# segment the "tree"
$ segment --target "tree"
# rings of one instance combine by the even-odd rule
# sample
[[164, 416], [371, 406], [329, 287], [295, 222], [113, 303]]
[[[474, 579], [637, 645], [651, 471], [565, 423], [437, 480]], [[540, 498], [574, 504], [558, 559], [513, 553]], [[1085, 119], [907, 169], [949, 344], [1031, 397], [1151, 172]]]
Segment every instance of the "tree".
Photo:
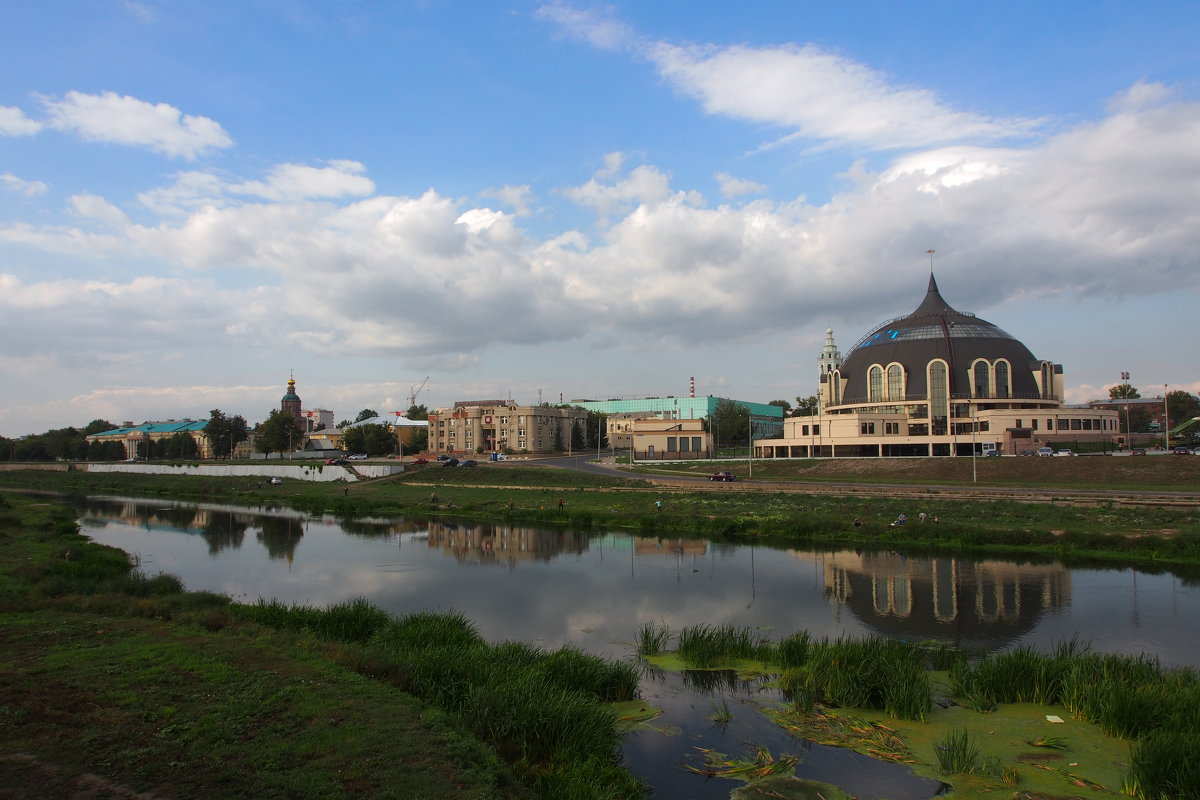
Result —
[[406, 414], [408, 419], [420, 421], [428, 419], [428, 411], [427, 406], [414, 404], [410, 406]]
[[576, 419], [570, 419], [570, 438], [572, 451], [578, 451], [587, 449], [587, 442], [585, 438], [585, 433]]
[[354, 422], [360, 422], [364, 420], [379, 416], [375, 410], [368, 408], [363, 408], [358, 414]]
[[[586, 430], [589, 449], [602, 449], [608, 447], [607, 426], [608, 415], [602, 413], [593, 411], [588, 411], [586, 425]], [[600, 439], [597, 443], [597, 435]]]
[[86, 436], [113, 430], [118, 427], [106, 420], [100, 419], [96, 419], [89, 423], [82, 431], [83, 435]]
[[287, 451], [293, 448], [302, 441], [303, 434], [298, 423], [291, 414], [281, 409], [271, 411], [266, 421], [258, 426], [255, 447], [258, 452], [266, 453]]
[[354, 452], [363, 452], [372, 457], [393, 453], [396, 446], [396, 439], [391, 426], [372, 424], [349, 428], [345, 433], [343, 443], [346, 450]]
[[748, 442], [750, 417], [748, 407], [727, 399], [720, 399], [708, 417], [708, 428], [713, 434], [715, 447], [730, 444], [742, 444]]
[[819, 399], [817, 395], [812, 395], [807, 397], [796, 397], [797, 404], [794, 410], [792, 411], [791, 416], [812, 416], [816, 414], [819, 408]]
[[1200, 416], [1200, 399], [1184, 390], [1177, 390], [1166, 393], [1167, 410], [1170, 426], [1174, 427], [1189, 420], [1194, 417]]
[[1139, 399], [1141, 396], [1137, 389], [1128, 383], [1124, 383], [1115, 385], [1109, 389], [1110, 400], [1129, 399]]
[[231, 458], [236, 445], [248, 438], [247, 422], [240, 414], [229, 418], [219, 409], [213, 409], [210, 413], [210, 417], [206, 425], [205, 432], [210, 444], [213, 458]]
[[565, 449], [560, 421], [552, 426], [550, 441], [550, 449], [555, 452], [563, 452]]
[[783, 409], [784, 416], [789, 416], [792, 408], [791, 403], [786, 400], [780, 399], [768, 401], [768, 405], [777, 406]]

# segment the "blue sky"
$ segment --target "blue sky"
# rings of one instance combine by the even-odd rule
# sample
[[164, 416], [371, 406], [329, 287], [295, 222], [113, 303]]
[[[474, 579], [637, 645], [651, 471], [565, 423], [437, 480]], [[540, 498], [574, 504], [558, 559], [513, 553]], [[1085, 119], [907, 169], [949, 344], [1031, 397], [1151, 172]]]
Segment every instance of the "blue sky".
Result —
[[910, 312], [924, 295], [930, 247], [946, 300], [1015, 334], [1039, 357], [1064, 363], [1070, 401], [1097, 398], [1127, 370], [1146, 397], [1168, 388], [1200, 391], [1193, 318], [1200, 299], [1200, 6], [1194, 3], [754, 3], [737, 10], [720, 3], [356, 2], [91, 2], [8, 4], [0, 25], [0, 435], [15, 436], [102, 417], [113, 421], [203, 417], [214, 407], [261, 421], [294, 371], [303, 403], [351, 419], [360, 408], [402, 409], [412, 388], [429, 375], [420, 403], [512, 396], [517, 402], [686, 393], [692, 376], [698, 392], [763, 402], [815, 393], [816, 357], [829, 325], [843, 351], [875, 323]]

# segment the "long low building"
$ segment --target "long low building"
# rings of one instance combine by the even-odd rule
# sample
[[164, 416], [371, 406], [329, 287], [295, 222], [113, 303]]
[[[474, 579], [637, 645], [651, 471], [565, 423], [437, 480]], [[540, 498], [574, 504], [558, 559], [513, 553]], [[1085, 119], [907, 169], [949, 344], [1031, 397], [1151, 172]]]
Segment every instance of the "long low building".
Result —
[[206, 432], [208, 421], [182, 420], [170, 420], [163, 422], [150, 422], [137, 425], [128, 424], [123, 427], [86, 436], [88, 442], [96, 441], [101, 442], [115, 441], [121, 443], [125, 450], [125, 457], [129, 459], [149, 457], [147, 443], [157, 443], [182, 433], [190, 436], [196, 444], [198, 458], [211, 458], [211, 447]]
[[925, 298], [913, 313], [875, 327], [852, 347], [843, 361], [828, 330], [826, 345], [820, 357], [819, 414], [785, 419], [782, 437], [754, 441], [757, 458], [798, 457], [953, 456], [994, 451], [1014, 454], [1044, 446], [1069, 447], [1073, 444], [1101, 442], [1115, 445], [1121, 440], [1118, 411], [1064, 405], [1063, 366], [1037, 357], [1015, 337], [970, 313], [955, 311], [942, 297], [932, 274]]

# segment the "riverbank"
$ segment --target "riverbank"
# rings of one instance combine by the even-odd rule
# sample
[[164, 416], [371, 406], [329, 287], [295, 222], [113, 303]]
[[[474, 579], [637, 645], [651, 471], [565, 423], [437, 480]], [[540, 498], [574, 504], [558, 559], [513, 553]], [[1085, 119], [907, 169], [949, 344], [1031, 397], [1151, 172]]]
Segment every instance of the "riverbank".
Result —
[[[408, 619], [394, 620], [362, 603], [320, 610], [271, 604], [242, 605], [208, 592], [185, 592], [176, 578], [133, 570], [127, 554], [85, 540], [67, 507], [16, 496], [0, 496], [0, 721], [4, 734], [0, 757], [0, 795], [15, 798], [94, 796], [148, 800], [163, 798], [473, 798], [495, 800], [557, 797], [567, 783], [579, 798], [640, 796], [639, 784], [615, 764], [615, 713], [602, 700], [584, 701], [571, 692], [564, 719], [589, 721], [599, 752], [575, 741], [570, 754], [544, 742], [536, 752], [518, 737], [512, 698], [457, 683], [464, 696], [492, 702], [491, 717], [468, 713], [411, 691], [412, 674], [396, 641]], [[488, 646], [470, 640], [469, 631], [450, 620], [460, 662], [475, 665], [478, 676], [507, 676]], [[524, 683], [527, 700], [551, 706], [556, 700], [545, 688]], [[568, 653], [571, 666], [602, 661]], [[479, 719], [488, 721], [490, 741], [480, 738]], [[426, 652], [408, 664], [428, 663]]]
[[15, 471], [0, 473], [0, 486], [27, 490], [111, 494], [257, 505], [278, 505], [341, 517], [449, 516], [541, 525], [564, 525], [584, 530], [603, 526], [648, 532], [677, 533], [728, 540], [828, 546], [903, 548], [912, 552], [946, 551], [1058, 559], [1073, 563], [1118, 561], [1149, 569], [1191, 570], [1200, 567], [1200, 516], [1194, 506], [1125, 504], [1099, 497], [1088, 504], [969, 499], [939, 494], [806, 493], [802, 490], [772, 491], [746, 484], [669, 487], [648, 485], [636, 479], [526, 466], [449, 469], [429, 465], [392, 477], [343, 486], [292, 481], [277, 486], [246, 479], [61, 472]]

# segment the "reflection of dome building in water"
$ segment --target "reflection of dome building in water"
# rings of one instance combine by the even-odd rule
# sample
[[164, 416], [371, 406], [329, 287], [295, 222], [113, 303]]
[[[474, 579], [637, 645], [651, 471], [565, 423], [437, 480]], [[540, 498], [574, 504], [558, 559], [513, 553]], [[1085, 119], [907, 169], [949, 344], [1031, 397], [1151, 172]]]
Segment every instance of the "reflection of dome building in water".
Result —
[[1036, 357], [1022, 342], [992, 323], [951, 307], [942, 297], [931, 274], [925, 298], [911, 314], [877, 326], [859, 340], [842, 360], [830, 329], [818, 359], [820, 412], [817, 416], [787, 418], [782, 438], [755, 441], [755, 454], [762, 458], [804, 457], [951, 456], [996, 450], [1010, 454], [1044, 444], [1069, 445], [1080, 441], [1114, 441], [1120, 433], [1118, 412], [1064, 406], [1063, 366]]
[[1035, 627], [1043, 613], [1070, 604], [1070, 571], [1059, 564], [1034, 565], [994, 561], [971, 562], [955, 558], [908, 558], [892, 552], [840, 552], [823, 556], [825, 593], [836, 606], [849, 608], [860, 620], [880, 634], [912, 639], [953, 640], [960, 643], [1010, 641]]

